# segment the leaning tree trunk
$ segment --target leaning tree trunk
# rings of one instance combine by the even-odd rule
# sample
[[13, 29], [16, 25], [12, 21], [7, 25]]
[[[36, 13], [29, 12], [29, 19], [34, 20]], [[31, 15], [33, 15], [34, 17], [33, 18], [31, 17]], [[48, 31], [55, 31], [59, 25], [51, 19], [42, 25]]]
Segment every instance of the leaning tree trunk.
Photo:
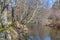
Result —
[[[7, 9], [5, 9], [2, 14], [1, 20], [2, 19], [3, 28], [7, 28], [8, 26], [7, 21], [8, 23], [7, 16]], [[9, 33], [6, 33], [5, 35], [7, 39], [7, 40], [11, 40], [11, 37]]]
[[[2, 13], [1, 18], [2, 28], [7, 28], [8, 26], [7, 21], [8, 23], [7, 16], [7, 4], [4, 2], [6, 1], [2, 2], [1, 7], [1, 15]], [[7, 40], [11, 40], [11, 37], [9, 33], [5, 32], [4, 31], [5, 35], [5, 39]]]

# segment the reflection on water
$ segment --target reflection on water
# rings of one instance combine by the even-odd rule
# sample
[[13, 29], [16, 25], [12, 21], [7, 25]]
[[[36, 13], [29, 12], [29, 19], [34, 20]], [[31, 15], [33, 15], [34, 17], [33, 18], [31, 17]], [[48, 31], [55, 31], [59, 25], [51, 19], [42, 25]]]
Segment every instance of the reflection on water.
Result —
[[[32, 36], [29, 36], [29, 39], [27, 40], [42, 40], [40, 36], [34, 36], [36, 35]], [[43, 39], [44, 40], [51, 40], [51, 38], [52, 37], [48, 36]]]
[[51, 40], [51, 38], [52, 37], [48, 36], [43, 39], [45, 40]]

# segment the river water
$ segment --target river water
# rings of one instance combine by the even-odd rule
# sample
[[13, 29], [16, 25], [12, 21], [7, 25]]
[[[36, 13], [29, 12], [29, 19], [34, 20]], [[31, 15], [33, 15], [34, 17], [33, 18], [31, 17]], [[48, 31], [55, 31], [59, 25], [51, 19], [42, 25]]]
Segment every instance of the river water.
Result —
[[40, 36], [38, 36], [32, 35], [34, 36], [29, 36], [29, 39], [27, 40], [51, 40], [51, 38], [52, 37], [48, 36], [42, 39]]

